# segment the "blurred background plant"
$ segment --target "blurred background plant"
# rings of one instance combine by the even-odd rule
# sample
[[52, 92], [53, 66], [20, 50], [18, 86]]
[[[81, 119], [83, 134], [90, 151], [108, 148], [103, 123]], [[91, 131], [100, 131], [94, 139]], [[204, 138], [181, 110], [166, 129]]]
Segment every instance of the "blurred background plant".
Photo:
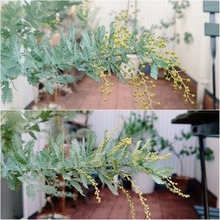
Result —
[[100, 9], [93, 4], [92, 1], [84, 1], [84, 3], [79, 5], [75, 5], [71, 7], [68, 13], [61, 15], [61, 21], [62, 19], [61, 27], [66, 31], [68, 31], [70, 27], [74, 24], [75, 29], [76, 33], [76, 39], [79, 43], [81, 41], [83, 32], [91, 32], [97, 28], [98, 26], [99, 19], [97, 18], [97, 14]]
[[190, 7], [190, 3], [189, 0], [169, 0], [169, 1], [172, 6], [174, 13], [173, 17], [168, 21], [161, 20], [160, 24], [157, 28], [161, 29], [162, 31], [162, 37], [169, 41], [175, 41], [179, 44], [181, 42], [181, 38], [184, 42], [184, 43], [189, 44], [193, 42], [193, 38], [192, 34], [186, 31], [185, 33], [184, 31], [184, 36], [180, 36], [180, 34], [178, 33], [174, 33], [173, 37], [167, 37], [166, 32], [166, 30], [174, 26], [175, 28], [176, 21], [179, 19], [183, 19], [187, 9], [188, 8]]
[[[175, 33], [175, 26], [177, 19], [183, 19], [187, 10], [190, 6], [190, 4], [189, 0], [168, 0], [168, 1], [171, 5], [173, 11], [173, 15], [169, 20], [165, 20], [161, 19], [160, 24], [151, 24], [156, 28], [161, 30], [161, 37], [165, 39], [168, 42], [172, 41], [176, 41], [178, 44], [181, 43], [181, 39], [185, 42], [183, 43], [189, 44], [193, 42], [193, 38], [192, 34], [186, 31], [183, 36], [179, 36], [181, 35], [179, 33]], [[138, 5], [138, 1], [128, 1], [127, 6], [127, 10], [131, 10], [131, 8], [132, 8], [133, 13], [128, 16], [124, 23], [132, 30], [135, 30], [137, 35], [138, 34], [143, 30], [148, 31], [150, 30], [144, 26], [140, 25], [140, 18], [138, 18], [138, 15], [140, 10]], [[167, 32], [169, 28], [174, 28], [174, 33], [172, 37], [168, 37]], [[112, 12], [111, 14], [116, 14], [116, 12]]]
[[137, 140], [141, 140], [142, 142], [139, 147], [141, 148], [146, 141], [150, 139], [151, 144], [150, 151], [155, 152], [158, 150], [158, 142], [160, 139], [160, 137], [156, 129], [154, 124], [158, 119], [154, 112], [151, 112], [149, 115], [145, 110], [143, 115], [139, 114], [141, 113], [136, 114], [135, 112], [131, 112], [129, 117], [125, 119], [121, 132], [119, 134], [118, 139], [120, 140], [125, 137], [131, 137], [134, 141], [135, 142]]
[[[192, 137], [192, 133], [190, 132], [184, 132], [182, 129], [181, 132], [178, 134], [176, 134], [173, 141], [169, 141], [168, 139], [160, 138], [161, 150], [169, 150], [172, 154], [178, 158], [180, 165], [180, 176], [184, 175], [183, 174], [184, 168], [184, 159], [189, 156], [195, 155], [197, 159], [200, 159], [199, 152], [199, 147], [197, 146], [191, 146], [188, 144], [191, 137]], [[205, 149], [205, 160], [209, 161], [214, 160], [214, 154], [211, 148], [207, 147]]]
[[2, 10], [1, 17], [1, 36], [4, 40], [12, 36], [16, 35], [24, 40], [28, 33], [33, 33], [35, 37], [39, 38], [45, 34], [45, 30], [56, 30], [61, 21], [60, 17], [67, 13], [67, 12], [72, 5], [80, 4], [82, 1], [74, 1], [68, 0], [70, 1], [51, 1], [49, 5], [47, 1], [31, 1], [24, 4], [20, 1], [10, 1], [2, 5], [1, 12]]
[[[191, 146], [188, 141], [192, 138], [192, 132], [185, 132], [182, 130], [174, 136], [174, 140], [170, 140], [161, 136], [156, 128], [160, 123], [157, 117], [153, 111], [149, 115], [146, 110], [142, 116], [140, 113], [132, 112], [130, 113], [129, 117], [124, 119], [125, 121], [122, 128], [121, 132], [119, 134], [118, 139], [120, 140], [124, 137], [131, 137], [135, 140], [140, 140], [143, 142], [139, 144], [139, 148], [141, 148], [143, 143], [144, 143], [149, 139], [151, 143], [151, 147], [148, 149], [152, 152], [171, 152], [173, 156], [177, 157], [179, 161], [180, 165], [180, 170], [178, 173], [183, 176], [184, 164], [184, 160], [186, 157], [194, 155], [199, 160], [199, 147], [195, 145]], [[214, 160], [214, 154], [211, 148], [207, 147], [205, 149], [205, 160], [209, 161]]]

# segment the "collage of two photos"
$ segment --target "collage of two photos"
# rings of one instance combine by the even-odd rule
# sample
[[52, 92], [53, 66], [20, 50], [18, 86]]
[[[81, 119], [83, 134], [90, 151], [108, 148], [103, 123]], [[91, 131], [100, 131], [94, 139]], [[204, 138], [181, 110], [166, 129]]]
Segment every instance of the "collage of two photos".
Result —
[[1, 2], [1, 153], [1, 219], [214, 219], [219, 219], [219, 23], [219, 1], [193, 0], [103, 0], [70, 0], [60, 1], [10, 0]]

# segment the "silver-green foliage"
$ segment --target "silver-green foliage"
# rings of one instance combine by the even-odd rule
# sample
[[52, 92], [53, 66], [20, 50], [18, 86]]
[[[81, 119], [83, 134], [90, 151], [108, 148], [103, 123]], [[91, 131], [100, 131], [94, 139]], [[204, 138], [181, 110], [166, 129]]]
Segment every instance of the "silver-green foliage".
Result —
[[[131, 35], [129, 43], [129, 51], [125, 51], [123, 47], [115, 51], [113, 36], [115, 30], [112, 23], [110, 31], [109, 38], [105, 39], [106, 31], [104, 27], [97, 28], [97, 30], [91, 34], [85, 33], [84, 32], [82, 40], [79, 45], [75, 39], [75, 32], [73, 27], [65, 37], [60, 31], [61, 37], [61, 43], [53, 48], [46, 37], [43, 37], [42, 41], [38, 44], [33, 34], [28, 34], [27, 38], [25, 41], [25, 48], [18, 36], [13, 36], [2, 41], [1, 54], [1, 73], [2, 99], [4, 103], [12, 101], [12, 91], [9, 83], [21, 75], [26, 77], [31, 85], [36, 86], [38, 82], [43, 80], [45, 83], [45, 87], [48, 92], [53, 93], [53, 82], [64, 84], [72, 82], [74, 80], [72, 76], [67, 74], [62, 74], [60, 70], [70, 70], [74, 67], [84, 72], [98, 82], [100, 82], [100, 78], [97, 74], [97, 68], [103, 67], [103, 72], [111, 68], [122, 81], [125, 82], [119, 68], [122, 62], [129, 63], [126, 54], [137, 54], [141, 60], [145, 60], [146, 47], [145, 46], [148, 38], [151, 38], [151, 31], [148, 36], [142, 34], [138, 42], [136, 34]], [[153, 60], [153, 65], [155, 62], [155, 67], [158, 65], [165, 67], [165, 60], [156, 57], [153, 53], [150, 55]], [[153, 78], [157, 78], [157, 70], [152, 76]], [[100, 48], [103, 47], [109, 48], [103, 52]], [[115, 58], [120, 56], [120, 59]]]
[[[11, 138], [4, 146], [8, 150], [4, 150], [1, 155], [1, 177], [6, 178], [8, 182], [9, 186], [12, 190], [19, 188], [21, 183], [27, 183], [26, 191], [28, 196], [34, 198], [37, 191], [42, 191], [48, 194], [58, 196], [62, 195], [54, 184], [61, 174], [67, 184], [76, 188], [79, 193], [83, 194], [82, 186], [87, 188], [90, 184], [94, 186], [97, 184], [91, 175], [97, 174], [104, 185], [105, 183], [113, 193], [117, 194], [117, 190], [113, 187], [114, 181], [114, 176], [117, 174], [125, 178], [138, 171], [143, 171], [151, 175], [158, 183], [165, 183], [163, 178], [171, 174], [173, 170], [167, 167], [158, 168], [157, 163], [160, 159], [149, 153], [148, 144], [139, 149], [140, 142], [139, 141], [133, 153], [130, 149], [131, 140], [126, 138], [117, 143], [111, 143], [111, 135], [105, 134], [103, 142], [98, 148], [95, 148], [96, 142], [96, 137], [92, 132], [89, 136], [86, 142], [79, 143], [76, 139], [72, 140], [69, 150], [65, 150], [64, 143], [64, 135], [62, 133], [55, 138], [49, 134], [49, 146], [37, 152], [33, 150], [35, 142], [33, 139], [25, 143], [22, 140], [20, 131], [16, 130], [14, 133], [8, 134], [4, 130], [11, 125], [12, 121], [19, 118], [18, 112], [14, 112], [14, 117], [6, 117], [1, 126], [3, 133], [2, 139]], [[23, 122], [23, 126], [19, 124], [14, 125], [14, 129], [24, 126], [23, 131], [27, 131]], [[50, 114], [47, 112], [38, 112], [38, 117], [46, 114]], [[128, 168], [129, 172], [123, 171], [124, 166]], [[28, 117], [33, 118], [30, 112]], [[27, 121], [20, 119], [20, 122]], [[9, 115], [13, 116], [13, 111]]]
[[63, 0], [56, 1], [50, 0], [52, 1], [37, 1], [25, 1], [23, 4], [20, 0], [15, 2], [13, 1], [6, 2], [2, 4], [1, 17], [1, 37], [5, 39], [6, 38], [16, 35], [20, 37], [24, 37], [29, 33], [33, 33], [37, 37], [45, 35], [42, 30], [43, 26], [49, 27], [55, 30], [60, 22], [56, 19], [56, 13], [62, 14], [66, 12], [70, 6], [82, 3], [81, 1], [75, 0], [69, 0], [61, 1]]
[[[77, 44], [74, 27], [70, 29], [66, 36], [60, 30], [61, 39], [60, 44], [54, 47], [51, 46], [48, 38], [44, 36], [38, 45], [35, 33], [27, 32], [25, 36], [12, 33], [6, 37], [3, 37], [1, 44], [1, 77], [2, 99], [3, 103], [11, 102], [13, 98], [12, 91], [13, 82], [17, 77], [22, 76], [26, 77], [30, 85], [36, 86], [39, 82], [43, 82], [48, 93], [54, 93], [53, 83], [67, 84], [75, 80], [71, 75], [63, 74], [63, 70], [71, 70], [76, 67], [79, 71], [83, 71], [89, 76], [100, 83], [100, 73], [111, 69], [124, 84], [126, 81], [119, 70], [122, 63], [129, 64], [127, 54], [136, 54], [141, 62], [149, 62], [152, 66], [151, 77], [157, 80], [158, 71], [158, 67], [163, 68], [169, 67], [166, 63], [167, 58], [154, 55], [156, 50], [152, 49], [150, 45], [155, 38], [152, 29], [148, 34], [144, 32], [138, 37], [135, 30], [130, 34], [126, 48], [122, 45], [115, 49], [115, 35], [119, 30], [115, 29], [114, 22], [110, 26], [110, 30], [108, 34], [104, 27], [99, 27], [91, 33], [83, 33], [81, 42]], [[154, 47], [160, 50], [166, 46], [164, 42], [154, 41]], [[28, 12], [31, 6], [27, 4]], [[173, 60], [171, 64], [173, 64], [177, 61]]]

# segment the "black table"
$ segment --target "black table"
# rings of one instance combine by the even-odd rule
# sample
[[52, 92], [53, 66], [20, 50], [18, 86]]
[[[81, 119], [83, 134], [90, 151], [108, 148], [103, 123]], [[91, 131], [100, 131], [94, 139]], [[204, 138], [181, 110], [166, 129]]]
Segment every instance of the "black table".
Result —
[[179, 115], [175, 118], [172, 121], [173, 124], [190, 124], [192, 133], [194, 136], [198, 136], [199, 141], [200, 161], [201, 167], [202, 183], [202, 187], [203, 203], [204, 207], [205, 219], [209, 219], [208, 197], [207, 190], [207, 180], [206, 175], [205, 160], [204, 147], [205, 149], [204, 143], [204, 139], [207, 137], [219, 137], [219, 111], [217, 110], [212, 110], [208, 111], [202, 110], [197, 110], [193, 111], [188, 111], [187, 113]]

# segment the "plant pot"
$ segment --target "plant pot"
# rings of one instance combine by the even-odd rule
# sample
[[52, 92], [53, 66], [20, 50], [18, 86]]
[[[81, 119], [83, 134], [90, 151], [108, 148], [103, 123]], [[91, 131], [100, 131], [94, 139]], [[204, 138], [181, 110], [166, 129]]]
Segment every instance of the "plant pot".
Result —
[[44, 110], [48, 109], [55, 110], [60, 110], [65, 109], [65, 105], [63, 103], [59, 102], [55, 101], [57, 102], [53, 102], [49, 101], [51, 102], [42, 101], [42, 102], [37, 103], [32, 106], [32, 109], [35, 110]]
[[[144, 194], [150, 194], [154, 191], [155, 185], [155, 184], [154, 180], [150, 177], [151, 176], [143, 172], [137, 172], [139, 173], [135, 174], [132, 176], [132, 180], [134, 180], [136, 185], [139, 186], [139, 190]], [[132, 187], [132, 191], [135, 192], [135, 188]]]
[[174, 176], [173, 178], [172, 176], [172, 181], [178, 184], [179, 185], [175, 186], [181, 190], [181, 192], [185, 193], [187, 192], [189, 188], [189, 184], [191, 179], [191, 177], [185, 176]]
[[[151, 69], [150, 65], [149, 64], [145, 64], [145, 65], [144, 69], [143, 67], [141, 71], [145, 73], [146, 75], [150, 75]], [[163, 68], [159, 68], [161, 69], [158, 69], [158, 78], [160, 79], [164, 79], [165, 77], [164, 73], [164, 69]]]
[[[52, 219], [52, 213], [41, 213], [43, 214], [39, 214], [37, 217], [37, 219]], [[53, 220], [54, 219], [70, 219], [70, 216], [65, 215], [60, 213], [55, 213], [54, 216]]]
[[75, 123], [83, 125], [86, 125], [88, 122], [88, 115], [87, 114], [79, 113], [73, 118], [75, 119], [71, 120]]
[[[139, 60], [137, 56], [138, 55], [131, 54], [133, 55], [127, 55], [130, 59], [129, 65], [135, 66], [135, 69], [130, 71], [129, 73], [128, 70], [129, 68], [128, 64], [122, 63], [120, 67], [121, 69], [121, 73], [124, 77], [125, 79], [129, 79], [134, 77], [138, 75], [139, 64], [140, 64]], [[126, 76], [124, 72], [128, 73], [126, 74]], [[124, 67], [127, 66], [126, 68]]]

